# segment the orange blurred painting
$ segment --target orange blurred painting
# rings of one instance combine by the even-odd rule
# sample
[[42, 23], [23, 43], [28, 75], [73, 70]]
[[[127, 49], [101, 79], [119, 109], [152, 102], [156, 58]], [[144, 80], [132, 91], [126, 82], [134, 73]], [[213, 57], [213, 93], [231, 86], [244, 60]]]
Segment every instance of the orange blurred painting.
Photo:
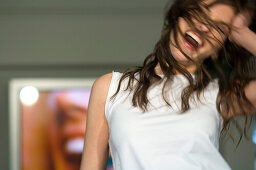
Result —
[[[64, 89], [62, 90], [39, 91], [39, 97], [35, 104], [31, 105], [26, 105], [20, 102], [21, 116], [21, 127], [20, 131], [21, 135], [20, 151], [21, 157], [20, 162], [22, 170], [29, 170], [33, 169], [40, 170], [79, 170], [82, 153], [83, 149], [84, 135], [86, 131], [86, 117], [88, 104], [90, 93], [90, 89]], [[109, 158], [107, 170], [113, 170], [111, 158]]]

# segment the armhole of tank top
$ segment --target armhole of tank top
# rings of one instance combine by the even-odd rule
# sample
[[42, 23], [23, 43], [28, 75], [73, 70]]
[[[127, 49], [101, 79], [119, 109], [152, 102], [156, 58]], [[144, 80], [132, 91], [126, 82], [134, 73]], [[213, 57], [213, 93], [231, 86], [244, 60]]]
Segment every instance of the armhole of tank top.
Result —
[[[217, 105], [215, 103], [216, 111], [217, 115], [218, 113], [219, 123], [219, 132], [220, 134], [223, 127], [223, 119], [221, 115], [218, 111], [217, 109]], [[217, 103], [217, 98], [219, 91], [218, 92], [216, 97], [216, 101]]]
[[[219, 86], [218, 86], [216, 92], [217, 90], [215, 97], [216, 95], [215, 100], [215, 105], [216, 111], [216, 115], [218, 119], [218, 122], [219, 132], [220, 134], [223, 126], [223, 119], [219, 112], [218, 113], [216, 102], [217, 102], [217, 98], [219, 93]], [[214, 82], [214, 83], [218, 85], [218, 83], [217, 81], [219, 80], [215, 79]]]
[[219, 89], [218, 80], [216, 79], [214, 79], [213, 82], [211, 82], [209, 90], [211, 91], [212, 104], [214, 104], [214, 110], [216, 117], [218, 121], [218, 128], [219, 134], [222, 128], [222, 118], [219, 112], [218, 112], [216, 104], [219, 91]]
[[105, 116], [107, 120], [108, 121], [109, 121], [109, 117], [110, 113], [109, 110], [111, 105], [111, 101], [110, 100], [114, 93], [115, 93], [116, 87], [116, 79], [118, 72], [116, 72], [112, 71], [112, 76], [108, 90], [107, 96], [105, 104]]

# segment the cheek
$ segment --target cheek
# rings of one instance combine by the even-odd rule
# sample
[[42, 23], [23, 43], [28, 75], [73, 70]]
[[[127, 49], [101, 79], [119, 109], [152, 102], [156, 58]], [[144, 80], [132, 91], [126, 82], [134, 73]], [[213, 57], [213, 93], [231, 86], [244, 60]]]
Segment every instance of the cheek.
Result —
[[170, 50], [173, 57], [176, 61], [183, 63], [183, 62], [187, 62], [188, 60], [179, 49], [178, 50], [175, 46], [171, 45], [170, 46]]
[[221, 34], [216, 31], [214, 31], [210, 37], [207, 42], [207, 49], [208, 47], [209, 51], [213, 51], [211, 52], [213, 53], [219, 50], [224, 44], [227, 39], [227, 35], [225, 35]]
[[185, 18], [180, 17], [178, 21], [179, 26], [182, 31], [188, 26], [187, 22], [183, 19]]

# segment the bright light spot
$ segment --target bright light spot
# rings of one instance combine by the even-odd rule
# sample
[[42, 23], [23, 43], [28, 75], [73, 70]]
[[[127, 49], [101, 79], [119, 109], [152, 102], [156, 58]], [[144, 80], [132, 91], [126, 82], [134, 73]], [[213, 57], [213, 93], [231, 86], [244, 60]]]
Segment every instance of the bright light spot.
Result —
[[80, 154], [83, 152], [84, 139], [82, 138], [75, 138], [77, 139], [72, 139], [67, 141], [66, 146], [66, 150], [71, 153], [75, 153]]
[[253, 143], [256, 144], [256, 129], [253, 130], [252, 139]]
[[26, 86], [22, 88], [20, 92], [20, 98], [21, 102], [25, 105], [32, 105], [37, 102], [37, 101], [39, 97], [39, 93], [37, 89], [35, 87], [31, 86]]

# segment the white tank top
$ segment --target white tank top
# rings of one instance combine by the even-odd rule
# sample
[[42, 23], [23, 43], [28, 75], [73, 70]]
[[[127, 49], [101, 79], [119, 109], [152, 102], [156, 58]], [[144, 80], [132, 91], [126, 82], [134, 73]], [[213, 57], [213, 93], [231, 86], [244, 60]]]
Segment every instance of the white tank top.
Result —
[[175, 75], [167, 96], [172, 108], [168, 107], [162, 99], [162, 92], [163, 82], [150, 88], [148, 92], [148, 96], [150, 103], [148, 107], [148, 111], [144, 112], [139, 108], [132, 106], [132, 92], [124, 91], [128, 82], [126, 78], [122, 83], [121, 89], [117, 96], [110, 101], [111, 96], [115, 93], [122, 73], [113, 72], [105, 107], [105, 114], [108, 122], [110, 135], [109, 140], [110, 151], [113, 162], [114, 170], [230, 170], [230, 168], [219, 152], [219, 137], [222, 126], [222, 119], [216, 109], [216, 99], [218, 91], [218, 84], [215, 82], [210, 83], [201, 96], [202, 104], [198, 100], [190, 101], [190, 110], [184, 113], [180, 113], [181, 92], [184, 87], [188, 85], [187, 79], [182, 75]]

